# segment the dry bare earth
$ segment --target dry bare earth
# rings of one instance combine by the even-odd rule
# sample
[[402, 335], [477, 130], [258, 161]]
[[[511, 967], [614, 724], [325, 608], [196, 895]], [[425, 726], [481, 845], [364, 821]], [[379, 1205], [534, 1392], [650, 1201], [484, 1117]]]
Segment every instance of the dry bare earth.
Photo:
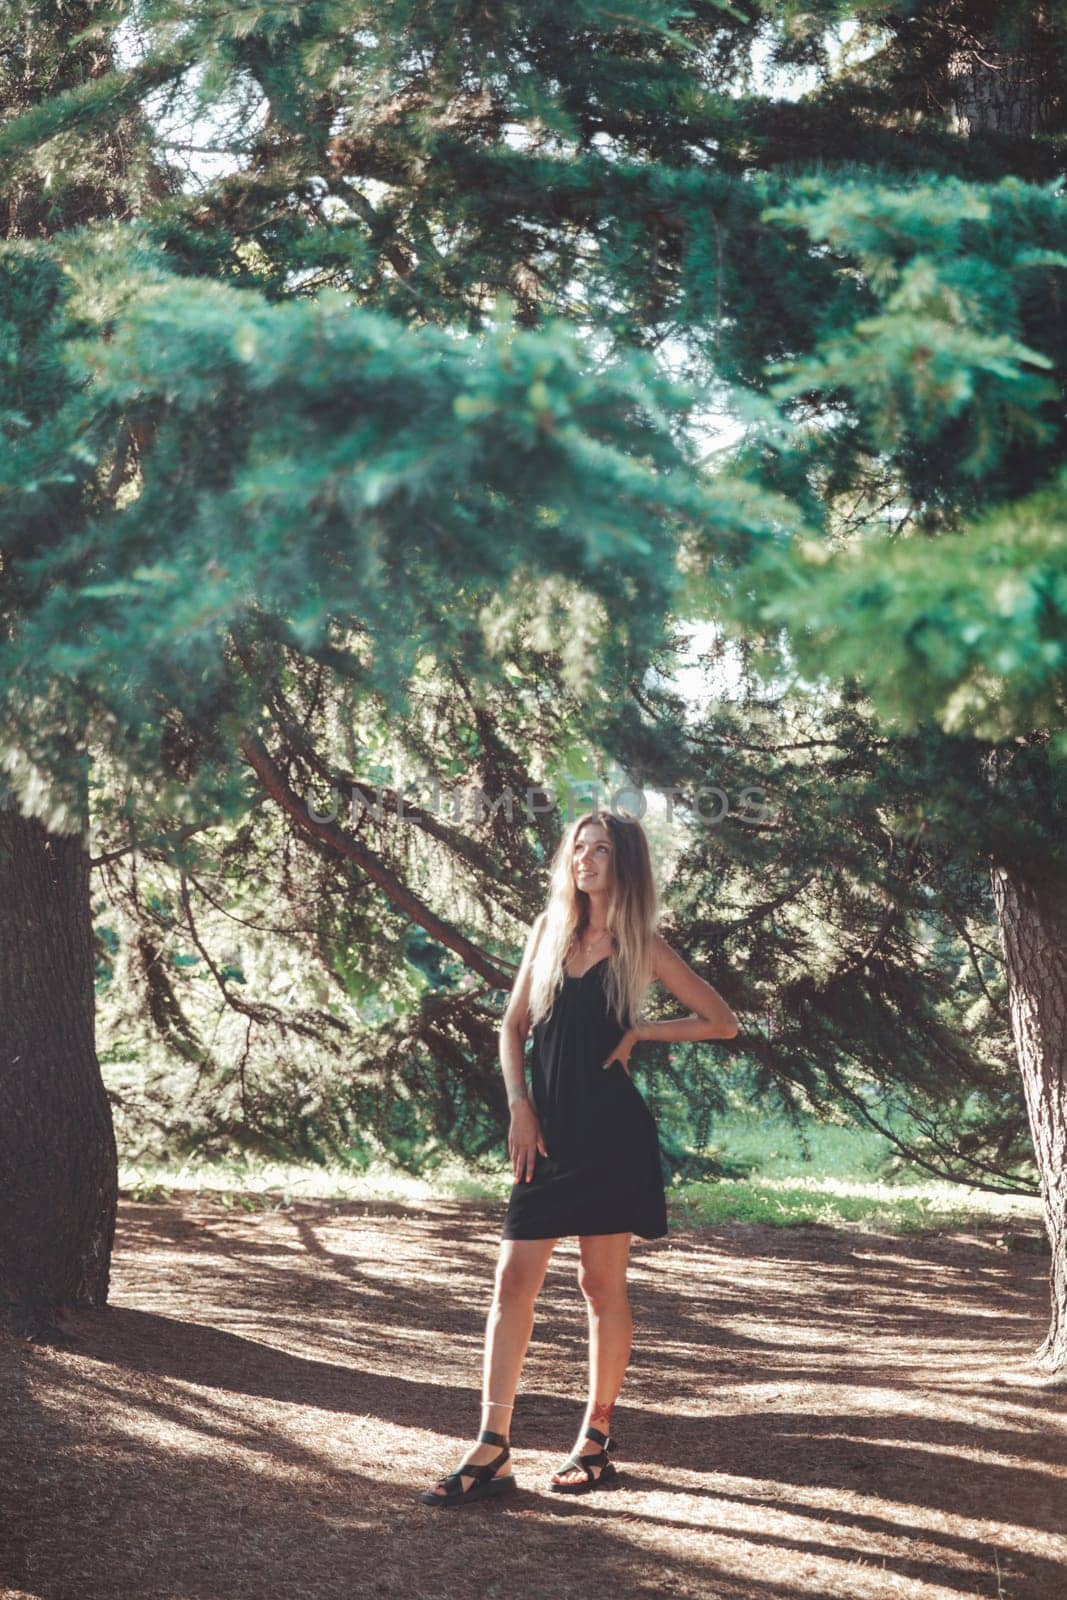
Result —
[[503, 1207], [448, 1201], [428, 1206], [307, 1204], [253, 1215], [195, 1199], [168, 1205], [122, 1203], [110, 1309], [71, 1321], [67, 1349], [1, 1341], [0, 1593], [52, 1600], [317, 1600], [361, 1596], [530, 1600], [656, 1594], [762, 1600], [817, 1596], [1061, 1600], [1067, 1590], [1067, 1396], [1011, 1382], [1044, 1330], [1046, 1259], [1004, 1251], [992, 1235], [929, 1236], [918, 1240], [841, 1229], [738, 1226], [675, 1231], [664, 1241], [635, 1240], [630, 1264], [635, 1350], [613, 1421], [624, 1488], [580, 1498], [549, 1494], [545, 1480], [574, 1442], [587, 1377], [584, 1304], [576, 1283], [577, 1240], [558, 1244], [542, 1294], [512, 1428], [517, 1495], [444, 1512], [420, 1506], [416, 1494], [460, 1458], [477, 1424], [482, 1341]]

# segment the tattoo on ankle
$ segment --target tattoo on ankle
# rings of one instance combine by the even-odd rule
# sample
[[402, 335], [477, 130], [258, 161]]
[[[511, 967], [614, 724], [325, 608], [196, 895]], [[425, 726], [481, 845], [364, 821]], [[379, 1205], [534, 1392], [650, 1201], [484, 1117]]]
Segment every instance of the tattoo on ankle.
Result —
[[611, 1415], [614, 1402], [595, 1403], [589, 1412], [589, 1424], [605, 1432], [609, 1431]]

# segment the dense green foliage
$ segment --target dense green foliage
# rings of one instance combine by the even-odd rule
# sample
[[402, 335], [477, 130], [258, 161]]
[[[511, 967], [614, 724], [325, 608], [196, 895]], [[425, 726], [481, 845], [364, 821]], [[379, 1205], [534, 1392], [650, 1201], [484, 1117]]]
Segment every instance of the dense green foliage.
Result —
[[[329, 837], [307, 827], [306, 797], [360, 779], [398, 791], [404, 770], [549, 793], [607, 763], [640, 785], [763, 789], [773, 815], [691, 823], [673, 834], [669, 929], [741, 1014], [758, 1092], [789, 1106], [905, 1106], [933, 1168], [1012, 1186], [1027, 1164], [987, 879], [991, 860], [1061, 865], [1064, 558], [1058, 531], [1063, 451], [1063, 7], [788, 4], [499, 5], [202, 0], [8, 6], [0, 62], [8, 242], [0, 253], [3, 761], [19, 802], [62, 827], [70, 743], [93, 772], [105, 1043], [117, 1056], [140, 1051], [146, 1013], [165, 1051], [123, 1085], [134, 1122], [182, 1140], [346, 1149], [366, 1129], [414, 1162], [434, 1139], [477, 1154], [501, 1138], [494, 1026], [510, 962], [540, 898], [553, 820], [342, 819]], [[666, 1142], [703, 1144], [718, 1104], [713, 1059], [699, 1049], [647, 1061], [679, 1108]], [[741, 672], [724, 692], [709, 656], [707, 711], [695, 720], [670, 687], [688, 619], [732, 633]], [[991, 794], [982, 773], [990, 744], [1025, 734], [1010, 784]], [[1010, 61], [991, 106], [981, 61]], [[708, 452], [707, 423], [725, 416], [737, 435]], [[791, 69], [809, 74], [806, 93], [782, 94]]]
[[[152, 259], [117, 252], [137, 240], [99, 229], [90, 242], [8, 252], [0, 307], [9, 324], [6, 537], [19, 574], [19, 622], [0, 657], [10, 742], [50, 771], [62, 761], [35, 709], [59, 682], [93, 712], [96, 735], [140, 777], [159, 772], [175, 716], [198, 737], [197, 790], [214, 804], [206, 763], [238, 759], [234, 733], [255, 714], [242, 689], [241, 647], [261, 636], [355, 679], [394, 716], [406, 710], [405, 689], [426, 652], [447, 656], [464, 675], [499, 680], [500, 601], [514, 578], [532, 586], [563, 571], [599, 603], [601, 652], [614, 672], [643, 670], [655, 624], [676, 596], [678, 521], [701, 511], [700, 490], [662, 419], [677, 401], [648, 358], [635, 354], [594, 376], [567, 329], [502, 334], [484, 347], [430, 329], [411, 334], [333, 294], [276, 306], [254, 291], [173, 278]], [[63, 337], [34, 314], [41, 303], [69, 320]], [[128, 476], [134, 450], [144, 457], [134, 487]], [[57, 386], [53, 406], [40, 394], [51, 374]]]
[[[780, 600], [761, 592], [760, 616], [790, 620], [802, 605], [806, 624], [793, 641], [800, 669], [866, 680], [877, 709], [907, 727], [931, 717], [949, 732], [964, 730], [991, 742], [1044, 725], [1057, 734], [1053, 750], [1067, 756], [1062, 730], [1065, 687], [1064, 606], [1067, 602], [1060, 525], [1064, 493], [1065, 424], [1063, 395], [1067, 340], [1063, 318], [1050, 312], [1067, 290], [1067, 221], [1059, 184], [962, 184], [943, 179], [896, 186], [808, 179], [792, 202], [768, 212], [826, 248], [868, 288], [861, 314], [825, 329], [811, 352], [792, 362], [772, 390], [781, 403], [799, 398], [835, 415], [813, 431], [790, 464], [817, 478], [831, 531], [843, 490], [867, 501], [838, 548], [815, 540], [774, 553]], [[867, 672], [872, 648], [878, 655], [878, 674]]]

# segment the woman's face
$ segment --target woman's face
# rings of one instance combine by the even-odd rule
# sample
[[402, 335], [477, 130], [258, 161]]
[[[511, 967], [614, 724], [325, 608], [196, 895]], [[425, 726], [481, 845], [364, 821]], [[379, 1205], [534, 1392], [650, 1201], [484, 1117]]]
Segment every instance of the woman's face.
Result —
[[572, 870], [577, 888], [587, 893], [603, 892], [611, 886], [613, 879], [613, 852], [610, 834], [602, 824], [587, 823], [583, 825], [576, 836], [572, 856]]

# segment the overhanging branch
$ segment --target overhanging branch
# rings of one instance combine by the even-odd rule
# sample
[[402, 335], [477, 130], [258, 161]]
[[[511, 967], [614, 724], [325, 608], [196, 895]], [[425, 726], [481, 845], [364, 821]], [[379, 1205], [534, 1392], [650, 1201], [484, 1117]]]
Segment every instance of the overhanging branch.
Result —
[[432, 937], [454, 953], [475, 973], [496, 989], [510, 989], [515, 976], [505, 971], [457, 929], [438, 916], [417, 896], [366, 845], [333, 822], [316, 820], [290, 787], [261, 741], [247, 731], [239, 738], [239, 748], [267, 792], [304, 833], [328, 845], [340, 855], [355, 863], [395, 906]]

